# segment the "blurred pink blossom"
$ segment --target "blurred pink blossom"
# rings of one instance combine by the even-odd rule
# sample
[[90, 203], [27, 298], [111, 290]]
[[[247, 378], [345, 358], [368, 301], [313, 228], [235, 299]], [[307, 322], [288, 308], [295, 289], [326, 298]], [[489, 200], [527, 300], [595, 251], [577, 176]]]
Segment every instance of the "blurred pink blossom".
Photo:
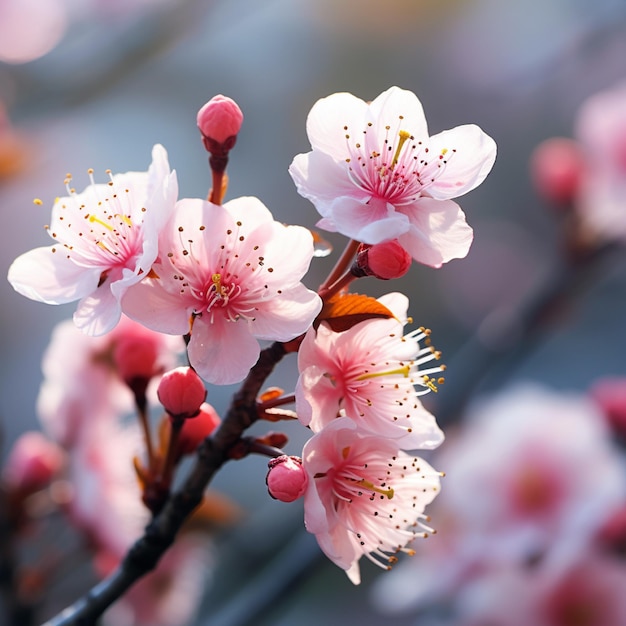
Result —
[[121, 378], [129, 372], [128, 367], [120, 372], [118, 346], [133, 344], [135, 352], [145, 356], [148, 351], [154, 357], [148, 364], [142, 361], [141, 370], [144, 374], [151, 371], [154, 375], [175, 365], [184, 346], [181, 338], [162, 335], [147, 329], [123, 316], [121, 321], [111, 333], [100, 337], [90, 337], [81, 333], [71, 321], [61, 322], [53, 331], [50, 343], [42, 359], [43, 380], [37, 400], [37, 410], [40, 421], [49, 435], [56, 441], [66, 448], [71, 448], [82, 430], [91, 427], [98, 419], [115, 420], [119, 414], [132, 411], [134, 404], [133, 394]]
[[626, 239], [626, 223], [624, 207], [626, 203], [626, 82], [622, 82], [589, 98], [580, 109], [574, 134], [580, 142], [587, 166], [576, 203], [577, 210], [583, 223], [583, 228], [603, 241], [622, 240]]
[[626, 623], [626, 563], [599, 552], [583, 550], [569, 561], [558, 563], [548, 561], [532, 566], [512, 564], [497, 569], [471, 583], [459, 599], [459, 612], [462, 617], [454, 623], [460, 626], [583, 626], [621, 626]]
[[81, 430], [69, 455], [67, 480], [71, 486], [71, 497], [66, 507], [70, 522], [89, 538], [94, 549], [112, 554], [121, 559], [129, 547], [141, 534], [150, 517], [148, 509], [144, 507], [141, 498], [141, 491], [133, 465], [133, 458], [142, 452], [142, 437], [138, 426], [135, 422], [122, 426], [118, 421], [118, 416], [111, 415], [109, 420], [97, 420]]
[[512, 388], [474, 406], [457, 432], [448, 432], [446, 444], [435, 457], [435, 462], [446, 474], [445, 489], [430, 511], [438, 523], [438, 534], [425, 544], [419, 560], [403, 564], [388, 577], [381, 579], [375, 593], [375, 602], [387, 612], [401, 611], [434, 602], [455, 593], [473, 579], [499, 567], [527, 563], [540, 558], [568, 559], [582, 546], [592, 544], [609, 515], [625, 501], [626, 487], [621, 458], [611, 439], [610, 432], [594, 404], [582, 394], [552, 392], [539, 386], [528, 385]]
[[68, 24], [68, 9], [66, 0], [0, 0], [0, 61], [8, 63], [25, 63], [44, 56], [58, 44], [65, 32]]
[[27, 431], [16, 440], [10, 451], [2, 469], [2, 478], [10, 489], [25, 493], [37, 491], [47, 486], [59, 472], [65, 463], [65, 454], [62, 448], [48, 439], [41, 433], [37, 431]]
[[[190, 623], [196, 613], [204, 592], [210, 581], [212, 570], [212, 562], [210, 552], [210, 543], [205, 535], [197, 533], [183, 533], [165, 554], [154, 571], [138, 581], [136, 585], [105, 613], [103, 620], [105, 626], [185, 626]], [[110, 569], [117, 565], [116, 561], [101, 555], [98, 560], [100, 575], [110, 574]]]

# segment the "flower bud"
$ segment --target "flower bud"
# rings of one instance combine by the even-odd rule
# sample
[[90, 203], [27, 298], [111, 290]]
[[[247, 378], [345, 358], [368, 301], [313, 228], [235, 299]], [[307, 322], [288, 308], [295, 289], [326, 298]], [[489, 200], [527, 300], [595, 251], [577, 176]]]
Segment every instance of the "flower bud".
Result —
[[171, 418], [180, 420], [197, 416], [206, 397], [206, 389], [203, 381], [192, 368], [186, 366], [173, 369], [165, 373], [161, 379], [157, 391], [158, 398]]
[[214, 431], [219, 425], [221, 421], [219, 416], [215, 409], [209, 404], [205, 402], [201, 405], [199, 413], [192, 419], [185, 420], [180, 431], [178, 442], [178, 454], [182, 455], [193, 454], [202, 441]]
[[308, 476], [299, 457], [283, 455], [269, 461], [268, 466], [269, 470], [266, 478], [266, 482], [270, 496], [275, 499], [285, 502], [292, 502], [304, 495], [308, 482]]
[[626, 506], [622, 506], [611, 512], [600, 527], [598, 532], [596, 538], [600, 545], [622, 555], [626, 554]]
[[578, 191], [585, 169], [584, 158], [580, 146], [576, 141], [565, 138], [552, 138], [543, 142], [536, 147], [531, 157], [530, 164], [531, 179], [537, 192], [544, 198], [555, 205], [565, 205], [573, 201]]
[[62, 467], [65, 455], [62, 449], [56, 444], [50, 441], [42, 434], [36, 431], [29, 431], [19, 437], [12, 448], [3, 471], [3, 478], [11, 488], [23, 492], [32, 493], [46, 487]]
[[145, 381], [149, 381], [155, 374], [157, 370], [158, 348], [154, 341], [150, 341], [141, 335], [135, 336], [126, 336], [119, 339], [116, 343], [113, 354], [115, 365], [120, 376], [126, 384], [132, 387], [137, 380]]
[[374, 276], [377, 278], [385, 280], [399, 278], [408, 272], [412, 262], [412, 257], [400, 244], [397, 240], [392, 240], [387, 242], [371, 245], [361, 244], [358, 251], [353, 272], [360, 276]]
[[203, 136], [204, 143], [208, 153], [226, 154], [234, 145], [243, 120], [243, 115], [238, 105], [231, 99], [222, 95], [217, 95], [207, 102], [199, 111], [197, 115], [197, 124]]
[[615, 434], [626, 440], [626, 378], [620, 377], [613, 378], [605, 378], [598, 381], [590, 388], [590, 395], [602, 412], [608, 424]]

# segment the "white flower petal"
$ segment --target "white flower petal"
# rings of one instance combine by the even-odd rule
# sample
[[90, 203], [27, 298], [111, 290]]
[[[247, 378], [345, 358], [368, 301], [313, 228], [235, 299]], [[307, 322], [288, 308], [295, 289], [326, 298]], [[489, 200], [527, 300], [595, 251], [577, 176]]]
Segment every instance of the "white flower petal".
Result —
[[440, 155], [442, 151], [446, 150], [442, 160], [446, 162], [441, 174], [436, 178], [435, 182], [427, 186], [427, 191], [434, 199], [449, 199], [458, 197], [470, 191], [482, 183], [491, 170], [496, 158], [496, 145], [494, 140], [475, 125], [464, 125], [438, 134], [431, 137], [429, 143], [430, 152], [434, 155]]
[[[96, 288], [100, 279], [101, 268], [91, 268], [87, 270], [83, 267], [77, 265], [65, 255], [63, 246], [56, 246], [36, 248], [19, 256], [11, 265], [8, 272], [8, 280], [17, 292], [31, 299], [49, 304], [61, 304], [73, 301], [86, 295]], [[51, 251], [56, 248], [56, 252]]]
[[362, 132], [366, 120], [368, 105], [362, 100], [349, 93], [336, 93], [319, 100], [314, 104], [307, 118], [306, 126], [309, 140], [313, 149], [323, 152], [339, 161], [343, 161], [347, 155], [345, 147], [345, 135], [354, 132]]

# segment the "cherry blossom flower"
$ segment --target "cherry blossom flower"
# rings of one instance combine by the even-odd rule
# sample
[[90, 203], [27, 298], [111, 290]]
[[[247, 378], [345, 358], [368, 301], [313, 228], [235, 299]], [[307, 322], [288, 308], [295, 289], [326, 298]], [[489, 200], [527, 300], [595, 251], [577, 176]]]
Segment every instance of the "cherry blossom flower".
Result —
[[[590, 399], [580, 394], [556, 393], [538, 386], [527, 385], [515, 388], [492, 399], [469, 415], [465, 434], [445, 450], [439, 461], [455, 479], [447, 483], [446, 500], [457, 511], [464, 511], [464, 525], [467, 531], [483, 538], [492, 555], [522, 558], [556, 545], [555, 538], [577, 537], [578, 542], [594, 533], [601, 520], [600, 512], [615, 507], [626, 495], [620, 460], [601, 415]], [[480, 507], [470, 498], [478, 489], [482, 494]]]
[[67, 178], [68, 196], [55, 200], [48, 232], [57, 243], [49, 247], [36, 248], [18, 257], [9, 268], [8, 280], [19, 293], [34, 300], [50, 304], [61, 304], [79, 300], [73, 322], [88, 335], [101, 335], [111, 330], [118, 323], [121, 313], [120, 300], [128, 288], [142, 280], [149, 272], [158, 252], [158, 234], [174, 205], [177, 194], [176, 172], [170, 172], [166, 150], [157, 144], [153, 149], [153, 160], [148, 172], [132, 172], [111, 176], [108, 184], [96, 184], [90, 169], [92, 183], [80, 195], [70, 188], [71, 178]]
[[436, 387], [430, 375], [442, 371], [442, 367], [419, 369], [423, 364], [440, 356], [429, 344], [422, 347], [419, 342], [428, 340], [425, 330], [421, 329], [403, 336], [403, 325], [407, 318], [408, 299], [401, 293], [391, 293], [378, 299], [394, 313], [397, 319], [376, 319], [364, 321], [341, 333], [334, 332], [323, 323], [315, 330], [309, 330], [299, 350], [298, 363], [300, 374], [296, 389], [296, 410], [300, 421], [317, 433], [335, 419], [342, 410], [368, 433], [396, 439], [395, 443], [404, 449], [433, 448], [443, 442], [443, 435], [434, 418], [423, 406], [418, 397]]
[[380, 582], [375, 592], [375, 603], [385, 611], [396, 612], [418, 607], [456, 593], [477, 576], [512, 563], [524, 563], [541, 558], [569, 559], [575, 547], [594, 541], [607, 516], [623, 503], [626, 491], [621, 458], [611, 439], [610, 432], [596, 406], [582, 394], [554, 392], [536, 385], [522, 385], [503, 392], [473, 407], [459, 431], [447, 434], [447, 440], [433, 461], [446, 472], [446, 488], [430, 510], [438, 521], [439, 534], [426, 543], [418, 561], [401, 564], [391, 575]]
[[65, 461], [65, 454], [61, 447], [49, 440], [41, 433], [37, 431], [27, 431], [17, 439], [10, 450], [0, 476], [11, 490], [16, 490], [26, 493], [34, 492], [47, 486], [60, 471]]
[[359, 560], [363, 555], [386, 570], [396, 561], [395, 553], [402, 551], [412, 554], [412, 549], [405, 547], [417, 536], [425, 537], [432, 529], [425, 525], [424, 507], [431, 502], [439, 491], [440, 474], [424, 461], [399, 450], [394, 441], [362, 433], [351, 419], [342, 416], [329, 424], [306, 443], [303, 450], [303, 465], [308, 475], [308, 484], [305, 496], [305, 524], [308, 531], [315, 535], [320, 547], [329, 558], [346, 572], [352, 582], [356, 584], [360, 582]]
[[[133, 394], [121, 377], [132, 371], [139, 371], [145, 376], [157, 374], [174, 367], [184, 346], [182, 339], [156, 333], [123, 316], [116, 328], [105, 336], [91, 337], [80, 332], [71, 321], [61, 322], [53, 331], [51, 340], [42, 360], [43, 380], [37, 400], [37, 413], [44, 428], [52, 438], [66, 448], [72, 447], [81, 430], [99, 420], [110, 420], [112, 416], [133, 411], [134, 402]], [[127, 364], [120, 362], [128, 346], [133, 346], [134, 354], [143, 356], [141, 360], [133, 359], [133, 369], [129, 371]], [[146, 361], [148, 354], [152, 359]]]
[[241, 381], [258, 358], [260, 350], [258, 339], [287, 341], [305, 332], [321, 308], [321, 299], [300, 282], [313, 256], [313, 241], [309, 231], [299, 226], [286, 226], [274, 221], [268, 209], [257, 198], [245, 197], [232, 200], [223, 206], [196, 199], [185, 199], [178, 202], [174, 213], [161, 238], [161, 258], [153, 267], [155, 278], [150, 278], [129, 291], [123, 301], [124, 312], [156, 331], [180, 335], [191, 334], [188, 350], [190, 364], [207, 381], [214, 384], [227, 384]]
[[626, 597], [623, 592], [626, 585], [626, 565], [621, 561], [585, 547], [575, 557], [565, 562], [543, 561], [533, 567], [522, 565], [504, 566], [477, 578], [460, 596], [457, 609], [460, 617], [455, 623], [464, 626], [529, 626], [570, 626], [574, 625], [595, 626], [617, 626], [626, 623]]
[[623, 216], [626, 196], [626, 82], [622, 82], [606, 90], [593, 95], [581, 107], [575, 125], [575, 136], [579, 142], [586, 166], [580, 181], [579, 191], [575, 200], [575, 209], [582, 223], [581, 229], [586, 238], [593, 236], [600, 241], [626, 240], [626, 221]]
[[71, 497], [67, 506], [67, 514], [72, 524], [88, 537], [95, 549], [112, 554], [121, 559], [130, 546], [141, 534], [150, 517], [148, 509], [142, 505], [140, 487], [131, 461], [142, 449], [142, 438], [138, 424], [134, 422], [121, 427], [119, 415], [111, 415], [109, 420], [98, 420], [81, 430], [68, 456], [68, 482], [71, 486]]
[[317, 226], [330, 231], [336, 231], [361, 242], [371, 244], [397, 239], [416, 261], [436, 267], [454, 258], [465, 257], [474, 236], [460, 208], [452, 199], [472, 190], [485, 179], [495, 161], [496, 149], [494, 141], [475, 125], [464, 125], [429, 137], [421, 102], [412, 92], [393, 86], [369, 104], [349, 93], [338, 93], [319, 100], [310, 111], [307, 121], [307, 133], [312, 146], [312, 152], [296, 156], [289, 169], [299, 193], [312, 202], [322, 217]]

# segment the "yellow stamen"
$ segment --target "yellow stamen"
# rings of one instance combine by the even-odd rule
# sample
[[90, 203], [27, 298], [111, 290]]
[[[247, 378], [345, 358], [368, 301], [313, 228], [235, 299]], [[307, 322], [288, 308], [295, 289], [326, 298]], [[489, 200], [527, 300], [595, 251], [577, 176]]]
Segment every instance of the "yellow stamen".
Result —
[[404, 144], [411, 136], [409, 132], [403, 130], [399, 130], [399, 140], [394, 157], [391, 164], [390, 169], [394, 168], [398, 161], [400, 153]]
[[438, 392], [438, 389], [433, 379], [426, 375], [423, 376], [423, 381], [426, 386], [432, 391], [436, 393]]
[[407, 378], [410, 372], [410, 365], [406, 365], [393, 370], [389, 370], [381, 372], [376, 372], [364, 374], [360, 376], [355, 379], [360, 381], [372, 378], [379, 377], [396, 374], [400, 374]]
[[43, 204], [42, 200], [38, 198], [35, 198], [33, 201], [34, 204], [39, 206]]
[[116, 214], [115, 216], [117, 217], [126, 224], [130, 227], [132, 226], [132, 222], [130, 218], [124, 215], [120, 214]]
[[114, 229], [111, 225], [105, 222], [97, 217], [93, 215], [90, 215], [89, 220], [92, 223], [96, 222], [111, 231], [115, 230]]
[[377, 487], [372, 483], [364, 479], [360, 479], [362, 480], [356, 481], [357, 485], [365, 487], [367, 489], [375, 492], [385, 496], [389, 499], [392, 499], [394, 495], [394, 488], [382, 489]]
[[221, 285], [221, 276], [218, 272], [212, 275], [212, 281], [215, 287], [216, 293], [221, 297], [226, 296], [226, 288]]

